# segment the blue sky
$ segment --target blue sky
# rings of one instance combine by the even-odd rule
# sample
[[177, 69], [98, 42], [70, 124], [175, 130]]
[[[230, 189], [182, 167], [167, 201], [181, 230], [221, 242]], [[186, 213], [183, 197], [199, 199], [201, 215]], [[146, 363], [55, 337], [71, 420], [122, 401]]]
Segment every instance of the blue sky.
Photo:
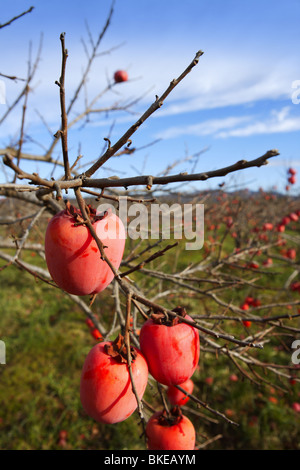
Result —
[[[273, 1], [209, 0], [116, 0], [114, 15], [99, 52], [112, 51], [97, 58], [89, 76], [88, 97], [92, 98], [102, 90], [117, 69], [127, 69], [130, 79], [102, 97], [99, 108], [143, 97], [133, 108], [134, 114], [123, 112], [93, 115], [90, 124], [84, 128], [74, 127], [69, 134], [70, 161], [74, 161], [79, 152], [83, 155], [82, 164], [89, 162], [101, 154], [104, 142], [114, 122], [111, 139], [114, 143], [151, 103], [156, 95], [160, 95], [172, 79], [179, 75], [193, 58], [197, 50], [202, 49], [204, 53], [196, 67], [166, 100], [164, 105], [134, 134], [132, 146], [140, 147], [161, 138], [156, 144], [141, 150], [132, 156], [111, 159], [96, 176], [133, 176], [142, 171], [148, 174], [158, 174], [175, 161], [179, 161], [204, 149], [195, 168], [197, 172], [210, 170], [229, 165], [241, 159], [253, 159], [273, 148], [278, 148], [280, 155], [267, 166], [239, 172], [222, 180], [216, 179], [190, 186], [199, 189], [215, 188], [221, 181], [226, 181], [226, 187], [271, 188], [274, 184], [280, 189], [285, 188], [287, 167], [294, 166], [300, 173], [300, 104], [292, 104], [292, 94], [300, 99], [300, 81], [297, 90], [292, 88], [293, 82], [300, 80], [299, 39], [300, 0]], [[67, 103], [78, 82], [86, 60], [82, 39], [88, 44], [86, 22], [94, 38], [102, 28], [111, 4], [110, 0], [62, 1], [18, 1], [2, 4], [0, 24], [33, 5], [36, 9], [0, 32], [1, 62], [0, 72], [11, 75], [26, 76], [29, 47], [32, 43], [32, 56], [36, 54], [41, 33], [43, 37], [42, 55], [34, 81], [28, 104], [26, 131], [37, 143], [26, 142], [22, 151], [41, 153], [42, 146], [49, 147], [51, 136], [42, 123], [37, 110], [46, 119], [53, 133], [60, 127], [60, 115], [58, 87], [53, 82], [59, 78], [61, 54], [59, 34], [66, 31], [66, 43], [69, 53], [66, 79]], [[4, 147], [17, 138], [20, 126], [20, 106], [0, 128], [0, 147]], [[23, 84], [5, 80], [7, 102], [12, 103]], [[25, 163], [26, 171], [37, 171], [49, 178], [50, 168], [46, 165]], [[194, 168], [195, 159], [187, 160], [174, 167], [173, 172], [190, 171]], [[80, 112], [84, 98], [83, 94], [74, 111]], [[60, 157], [60, 147], [56, 147], [55, 156]], [[299, 183], [292, 190], [298, 195]], [[0, 105], [0, 113], [6, 106]]]

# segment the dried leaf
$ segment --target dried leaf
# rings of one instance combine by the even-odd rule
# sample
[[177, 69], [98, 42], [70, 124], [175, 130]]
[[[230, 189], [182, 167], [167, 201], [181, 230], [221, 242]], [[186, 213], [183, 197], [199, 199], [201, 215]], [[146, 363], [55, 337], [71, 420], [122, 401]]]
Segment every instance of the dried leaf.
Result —
[[[119, 334], [116, 339], [108, 344], [105, 345], [105, 352], [110, 356], [117, 360], [120, 363], [127, 363], [127, 347], [125, 343], [124, 338], [121, 334]], [[136, 350], [132, 347], [130, 348], [131, 360], [134, 361], [137, 355]]]
[[179, 406], [174, 406], [170, 411], [168, 415], [165, 409], [160, 416], [159, 415], [158, 421], [161, 426], [172, 426], [179, 423], [182, 419], [182, 412]]
[[[85, 223], [85, 222], [84, 218], [83, 218], [80, 210], [71, 204], [69, 200], [68, 200], [64, 202], [66, 207], [65, 209], [66, 213], [74, 218], [76, 221], [75, 225], [81, 225]], [[103, 213], [97, 215], [97, 211], [90, 205], [86, 205], [86, 210], [92, 224], [107, 217], [109, 213], [108, 211], [104, 211]]]
[[[152, 320], [157, 324], [161, 324], [167, 326], [173, 326], [177, 325], [180, 321], [179, 317], [174, 317], [170, 318], [165, 314], [161, 311], [155, 311], [150, 315]], [[182, 307], [178, 306], [171, 311], [175, 312], [178, 315], [184, 318], [187, 314], [186, 310]]]

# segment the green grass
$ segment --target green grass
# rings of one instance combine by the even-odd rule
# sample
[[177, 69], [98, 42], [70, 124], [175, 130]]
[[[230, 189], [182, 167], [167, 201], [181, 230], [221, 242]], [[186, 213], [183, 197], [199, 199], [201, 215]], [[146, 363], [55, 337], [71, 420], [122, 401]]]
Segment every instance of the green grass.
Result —
[[1, 316], [1, 338], [6, 344], [6, 365], [1, 365], [0, 374], [0, 395], [1, 399], [0, 418], [0, 449], [53, 449], [60, 448], [58, 444], [59, 431], [63, 429], [68, 430], [67, 448], [81, 448], [106, 449], [112, 444], [119, 449], [131, 445], [132, 439], [121, 441], [121, 437], [128, 436], [127, 427], [131, 427], [130, 435], [135, 435], [138, 444], [138, 429], [135, 423], [138, 419], [134, 417], [119, 426], [120, 434], [113, 438], [115, 428], [111, 426], [102, 426], [91, 421], [85, 414], [80, 403], [79, 388], [81, 370], [84, 359], [89, 350], [95, 343], [84, 322], [85, 317], [81, 310], [75, 307], [63, 293], [39, 281], [35, 282], [29, 274], [20, 275], [20, 271], [13, 267], [9, 267], [1, 273], [2, 283], [2, 295], [0, 300]]

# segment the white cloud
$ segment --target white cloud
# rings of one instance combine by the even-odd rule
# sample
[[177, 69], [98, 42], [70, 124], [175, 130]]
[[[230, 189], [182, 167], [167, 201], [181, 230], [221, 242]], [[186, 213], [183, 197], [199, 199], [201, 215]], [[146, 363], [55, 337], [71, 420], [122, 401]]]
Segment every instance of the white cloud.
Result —
[[[291, 99], [293, 82], [300, 77], [299, 63], [291, 57], [280, 58], [276, 61], [263, 50], [254, 52], [252, 56], [246, 55], [237, 46], [236, 50], [229, 50], [225, 58], [222, 51], [209, 50], [200, 58], [199, 63], [167, 98], [163, 106], [152, 117], [157, 118], [202, 110], [243, 105], [251, 106], [262, 100], [272, 100]], [[116, 87], [103, 96], [97, 105], [105, 107], [123, 100], [127, 102], [138, 96], [144, 96], [134, 108], [141, 115], [154, 100], [156, 95], [163, 93], [172, 79], [180, 74], [192, 59], [194, 54], [188, 50], [177, 52], [172, 48], [168, 50], [168, 54], [158, 48], [149, 48], [146, 55], [142, 44], [132, 43], [105, 56], [97, 58], [87, 83], [89, 100], [107, 86], [107, 77], [112, 77], [117, 65], [128, 70], [131, 81]], [[37, 85], [29, 99], [26, 121], [32, 126], [39, 126], [41, 122], [39, 117], [33, 110], [38, 109], [55, 133], [60, 123], [59, 91], [54, 82], [60, 75], [60, 49], [58, 44], [52, 48], [46, 43], [33, 85]], [[225, 119], [212, 120], [184, 128], [168, 128], [162, 136], [168, 138], [177, 134], [213, 135], [221, 137], [232, 135], [250, 135], [268, 132], [285, 132], [289, 130], [298, 130], [298, 119], [273, 116], [272, 125], [268, 130], [266, 123], [258, 121], [251, 116], [240, 117], [230, 116]], [[70, 45], [66, 79], [66, 94], [68, 103], [78, 83], [86, 59], [81, 44]], [[3, 72], [14, 71], [20, 76], [26, 74], [26, 58], [23, 50], [17, 48], [14, 54], [7, 53], [2, 60]], [[19, 127], [19, 122], [12, 113], [2, 128], [4, 135]], [[21, 84], [7, 83], [7, 101], [12, 103]], [[133, 122], [137, 116], [117, 113], [109, 115], [119, 123]], [[107, 121], [100, 116], [92, 115], [93, 127], [106, 125]], [[78, 104], [74, 107], [74, 111], [81, 112], [84, 96], [83, 92]]]
[[[274, 100], [291, 99], [293, 90], [292, 83], [300, 74], [299, 65], [292, 59], [283, 59], [275, 63], [267, 57], [246, 58], [236, 53], [226, 59], [216, 55], [208, 58], [201, 58], [198, 65], [172, 93], [163, 107], [156, 116], [174, 115], [194, 111], [241, 105], [250, 105], [263, 100]], [[160, 84], [165, 77], [164, 84], [169, 84], [164, 69], [160, 75]], [[166, 70], [170, 70], [170, 66], [167, 65]]]
[[255, 135], [264, 134], [282, 133], [287, 132], [300, 131], [300, 117], [298, 116], [293, 117], [289, 115], [290, 111], [290, 107], [285, 107], [279, 111], [272, 111], [270, 116], [265, 120], [257, 120], [252, 123], [248, 125], [220, 132], [216, 134], [216, 137], [222, 138], [231, 137], [247, 137]]
[[300, 160], [276, 158], [274, 159], [269, 160], [268, 166], [276, 167], [280, 167], [280, 168], [289, 166], [290, 167], [299, 167], [300, 165]]
[[[297, 61], [291, 59], [281, 59], [276, 62], [267, 57], [245, 57], [240, 52], [231, 53], [225, 59], [218, 53], [205, 54], [200, 58], [199, 63], [191, 72], [173, 91], [167, 98], [162, 108], [156, 113], [155, 117], [180, 114], [193, 111], [239, 105], [251, 104], [261, 100], [273, 100], [290, 98], [293, 92], [292, 85], [293, 81], [300, 77], [300, 69]], [[101, 98], [100, 104], [105, 107], [123, 99], [129, 100], [145, 94], [138, 106], [138, 110], [142, 111], [155, 99], [155, 95], [161, 95], [168, 86], [171, 80], [180, 74], [186, 67], [192, 58], [194, 54], [160, 56], [158, 51], [149, 50], [146, 56], [138, 47], [133, 51], [124, 47], [105, 57], [105, 60], [97, 59], [91, 71], [88, 82], [88, 95], [90, 99], [107, 86], [107, 76], [111, 79], [117, 63], [126, 68], [132, 81], [121, 85]], [[35, 81], [38, 85], [35, 96], [30, 99], [44, 109], [45, 114], [49, 114], [53, 117], [53, 109], [58, 103], [58, 90], [54, 82], [59, 77], [60, 57], [56, 52], [46, 50], [42, 52], [48, 59], [41, 61]], [[67, 100], [71, 98], [72, 92], [76, 87], [81, 75], [85, 58], [81, 46], [76, 50], [71, 50], [68, 64], [66, 80]], [[4, 70], [14, 70], [10, 63], [10, 57], [6, 57]], [[145, 95], [148, 90], [152, 91]]]
[[156, 136], [165, 139], [172, 138], [184, 135], [189, 135], [200, 136], [211, 135], [217, 138], [236, 137], [246, 137], [254, 135], [300, 131], [300, 116], [290, 116], [291, 107], [287, 106], [279, 110], [271, 110], [270, 114], [265, 118], [259, 118], [255, 115], [239, 116], [233, 116], [222, 119], [216, 119], [208, 120], [198, 124], [186, 126], [171, 127], [160, 133]]
[[156, 137], [166, 139], [176, 137], [183, 135], [193, 135], [202, 136], [215, 134], [220, 131], [224, 129], [229, 129], [233, 128], [242, 123], [250, 120], [251, 118], [249, 115], [244, 117], [230, 117], [222, 119], [213, 119], [200, 123], [188, 126], [180, 126], [172, 127], [158, 134]]

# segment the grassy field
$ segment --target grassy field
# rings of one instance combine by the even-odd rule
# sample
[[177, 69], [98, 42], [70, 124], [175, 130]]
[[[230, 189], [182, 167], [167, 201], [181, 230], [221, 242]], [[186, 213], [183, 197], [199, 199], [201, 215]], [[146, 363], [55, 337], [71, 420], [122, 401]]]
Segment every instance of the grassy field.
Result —
[[[95, 422], [85, 414], [80, 403], [79, 388], [81, 370], [86, 354], [96, 342], [85, 323], [85, 314], [61, 291], [19, 270], [14, 266], [10, 266], [0, 272], [1, 279], [0, 316], [0, 339], [6, 343], [6, 365], [0, 365], [0, 449], [145, 449], [145, 443], [140, 437], [142, 432], [137, 413], [124, 422], [114, 425], [103, 425]], [[255, 369], [265, 382], [248, 380], [229, 358], [202, 349], [198, 368], [193, 377], [195, 386], [194, 394], [239, 424], [235, 426], [199, 407], [190, 401], [183, 411], [193, 422], [196, 429], [198, 446], [217, 436], [218, 438], [204, 448], [210, 449], [300, 449], [300, 414], [292, 410], [292, 403], [300, 401], [300, 383], [291, 384], [288, 379], [275, 376], [260, 369]], [[217, 314], [222, 312], [212, 300], [200, 295], [187, 294], [176, 287], [137, 272], [131, 277], [146, 290], [150, 298], [168, 288], [171, 292], [160, 301], [166, 305], [183, 305], [190, 314], [197, 315], [209, 312]], [[271, 303], [274, 299], [274, 290], [278, 289], [276, 301], [290, 302], [299, 299], [299, 294], [279, 290], [282, 284], [293, 270], [292, 266], [278, 263], [273, 276], [267, 275], [261, 277], [262, 291], [257, 291], [263, 304]], [[263, 349], [251, 353], [261, 361], [286, 365], [291, 361], [291, 335], [275, 331]], [[151, 268], [163, 269], [167, 272], [183, 269], [190, 261], [190, 254], [182, 250], [180, 246], [147, 266]], [[93, 309], [106, 323], [111, 323], [114, 306], [110, 288], [97, 296]], [[222, 292], [223, 299], [240, 304], [245, 296], [252, 293], [250, 286], [229, 289]], [[241, 338], [247, 336], [248, 332], [244, 326], [235, 322], [226, 322], [225, 330]], [[150, 383], [144, 396], [147, 402], [159, 407], [159, 399], [155, 386]], [[45, 266], [44, 261], [33, 252], [27, 252], [23, 259]], [[206, 230], [205, 238], [212, 236], [222, 238], [225, 228]], [[234, 239], [228, 236], [223, 246], [224, 253], [232, 249]], [[297, 313], [295, 306], [292, 310], [275, 308], [271, 315], [282, 313]], [[42, 242], [43, 228], [35, 229], [35, 241]], [[252, 326], [252, 334], [264, 327], [260, 323]], [[299, 328], [299, 319], [289, 321], [289, 325]], [[203, 250], [197, 255], [200, 259], [205, 255]], [[65, 437], [61, 440], [61, 431], [66, 431]], [[270, 313], [261, 309], [261, 316]], [[237, 380], [233, 381], [231, 375], [237, 375]], [[147, 417], [152, 414], [145, 410]], [[6, 263], [1, 260], [0, 267]]]

